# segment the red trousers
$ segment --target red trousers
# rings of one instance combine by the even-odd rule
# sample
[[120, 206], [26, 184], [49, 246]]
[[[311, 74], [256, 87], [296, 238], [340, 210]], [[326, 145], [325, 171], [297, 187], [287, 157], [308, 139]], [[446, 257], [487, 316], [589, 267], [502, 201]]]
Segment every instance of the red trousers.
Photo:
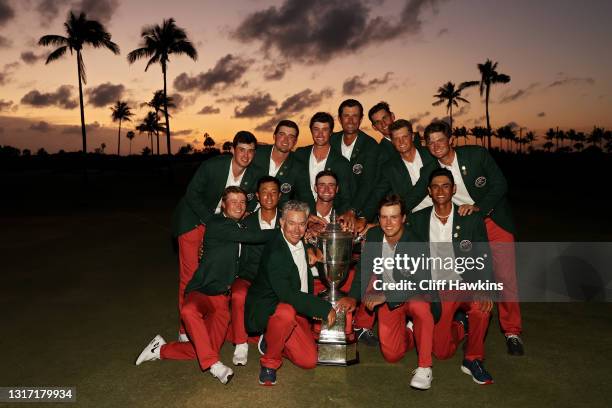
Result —
[[[374, 312], [368, 310], [363, 303], [360, 303], [354, 313], [353, 323], [355, 328], [373, 329], [375, 318], [376, 316]], [[351, 268], [345, 282], [340, 289], [345, 293], [350, 290], [355, 273], [355, 268]], [[314, 279], [314, 295], [318, 294], [326, 288], [320, 279]], [[347, 321], [351, 321], [348, 318]]]
[[202, 370], [206, 370], [213, 364], [219, 360], [219, 353], [227, 331], [230, 319], [229, 305], [230, 301], [229, 295], [223, 295], [209, 296], [196, 291], [187, 294], [180, 314], [191, 342], [173, 342], [162, 346], [160, 353], [161, 359], [188, 360], [197, 359]]
[[409, 301], [390, 311], [387, 303], [378, 307], [378, 331], [381, 349], [382, 354], [386, 361], [393, 363], [398, 361], [404, 356], [406, 352], [414, 347], [413, 332], [406, 327], [407, 316], [411, 316], [413, 321], [414, 335], [418, 349], [418, 367], [432, 367], [432, 346], [434, 330], [434, 322], [429, 303], [425, 301]]
[[256, 342], [259, 337], [252, 338], [250, 339], [246, 331], [244, 320], [245, 304], [248, 289], [251, 285], [251, 282], [241, 278], [237, 278], [231, 286], [231, 323], [225, 340], [227, 340], [236, 344], [246, 343], [248, 341]]
[[441, 360], [449, 358], [453, 356], [458, 346], [465, 336], [464, 328], [462, 324], [454, 320], [454, 316], [457, 310], [461, 309], [465, 311], [468, 317], [468, 333], [467, 340], [464, 351], [464, 358], [470, 360], [484, 360], [484, 342], [486, 333], [489, 323], [490, 313], [485, 313], [480, 310], [480, 303], [476, 302], [464, 302], [452, 300], [452, 292], [440, 292], [442, 310], [440, 319], [436, 324], [434, 328], [433, 349], [433, 353], [436, 358]]
[[[178, 239], [179, 253], [179, 284], [178, 305], [179, 313], [181, 312], [184, 301], [184, 292], [186, 286], [192, 278], [199, 265], [199, 249], [204, 237], [205, 229], [204, 224], [199, 226], [183, 234], [179, 235]], [[181, 320], [179, 332], [183, 334], [186, 331], [183, 323]]]
[[515, 254], [514, 239], [513, 235], [496, 224], [491, 218], [487, 217], [485, 221], [488, 236], [490, 243], [494, 273], [496, 281], [504, 284], [504, 289], [502, 293], [502, 299], [508, 299], [504, 301], [497, 302], [498, 313], [501, 329], [506, 334], [514, 334], [519, 335], [522, 330], [522, 326], [520, 306], [518, 302], [518, 296], [517, 281], [515, 263]]
[[260, 358], [260, 362], [263, 367], [277, 369], [282, 365], [282, 355], [299, 367], [308, 369], [316, 367], [317, 361], [317, 348], [308, 319], [302, 316], [298, 315], [293, 307], [286, 303], [279, 303], [276, 308], [274, 314], [270, 316], [264, 337], [267, 345], [266, 353]]

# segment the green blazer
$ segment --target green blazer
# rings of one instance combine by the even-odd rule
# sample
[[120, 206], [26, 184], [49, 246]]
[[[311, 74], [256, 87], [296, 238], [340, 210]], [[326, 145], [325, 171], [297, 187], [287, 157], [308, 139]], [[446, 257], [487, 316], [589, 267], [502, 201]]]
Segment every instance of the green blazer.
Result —
[[[349, 161], [345, 158], [333, 148], [331, 148], [326, 163], [325, 170], [331, 170], [339, 177], [339, 190], [335, 202], [340, 215], [352, 207], [351, 199], [354, 189], [354, 181]], [[298, 190], [298, 200], [307, 202], [312, 212], [315, 208], [315, 201], [310, 184], [309, 165], [309, 161], [312, 150], [312, 145], [301, 147], [296, 150], [295, 155], [303, 165], [305, 169], [299, 176], [300, 187]]]
[[239, 268], [239, 259], [238, 255], [240, 243], [265, 243], [275, 235], [275, 230], [258, 231], [250, 230], [237, 222], [220, 213], [209, 218], [204, 239], [204, 250], [201, 262], [193, 277], [185, 289], [185, 294], [195, 290], [208, 295], [217, 295], [227, 292], [237, 275]]
[[[479, 206], [482, 217], [490, 217], [494, 222], [507, 231], [515, 234], [515, 227], [510, 207], [506, 197], [508, 188], [506, 179], [493, 158], [487, 150], [480, 146], [459, 146], [455, 150], [463, 181], [476, 206]], [[414, 192], [406, 203], [408, 209], [415, 208], [427, 194], [427, 188], [429, 176], [433, 170], [440, 167], [438, 160], [434, 160], [422, 169], [421, 177], [415, 187]]]
[[[378, 204], [386, 195], [394, 193], [400, 195], [404, 201], [408, 201], [417, 183], [422, 177], [417, 180], [412, 180], [401, 156], [398, 154], [390, 158], [382, 167], [379, 176], [365, 207], [363, 214], [369, 221], [373, 221], [376, 217], [378, 212]], [[435, 161], [433, 157], [426, 149], [417, 146], [417, 151], [419, 152], [423, 165], [421, 172], [431, 163]]]
[[[189, 231], [201, 224], [205, 224], [212, 217], [224, 190], [232, 158], [232, 155], [221, 155], [208, 159], [202, 163], [192, 178], [183, 197], [179, 202], [173, 214], [173, 234], [177, 236]], [[246, 170], [240, 185], [247, 193], [248, 205], [246, 209], [250, 210], [254, 209], [257, 201], [255, 196], [256, 184], [263, 171], [258, 167], [251, 164]]]
[[[375, 184], [379, 168], [378, 161], [379, 154], [378, 143], [370, 136], [360, 130], [355, 141], [355, 145], [352, 151], [350, 159], [350, 165], [355, 189], [351, 198], [351, 203], [353, 208], [360, 210], [364, 208], [367, 201]], [[331, 135], [330, 144], [338, 153], [342, 154], [341, 145], [342, 144], [343, 132], [338, 132]]]
[[[289, 248], [281, 232], [279, 230], [273, 239], [265, 246], [257, 276], [248, 292], [245, 305], [245, 325], [249, 333], [264, 333], [269, 319], [280, 302], [287, 303], [294, 307], [297, 313], [310, 317], [326, 319], [332, 307], [330, 303], [312, 294], [313, 290], [313, 276], [307, 267], [308, 281], [308, 294], [300, 291], [301, 284], [298, 269], [294, 262]], [[304, 256], [306, 259], [306, 253], [304, 249]]]
[[[472, 270], [464, 272], [461, 276], [463, 280], [468, 282], [487, 279], [493, 282], [493, 276], [491, 262], [491, 257], [486, 228], [483, 217], [478, 213], [473, 213], [470, 215], [460, 216], [458, 212], [458, 206], [454, 204], [454, 210], [452, 232], [452, 240], [455, 257], [484, 257], [485, 268], [481, 271]], [[415, 242], [430, 243], [430, 236], [429, 232], [430, 228], [431, 214], [434, 207], [430, 206], [411, 214], [410, 218], [407, 224], [410, 234]], [[424, 249], [427, 256], [429, 253], [429, 245], [426, 245]]]
[[[239, 263], [238, 277], [252, 282], [257, 274], [263, 250], [265, 245], [263, 244], [243, 244], [242, 246]], [[241, 223], [248, 231], [261, 231], [258, 217], [261, 210], [259, 209], [244, 219]], [[277, 216], [275, 225], [275, 229], [280, 229], [280, 218], [281, 214], [277, 210]]]
[[[303, 187], [298, 183], [299, 175], [309, 171], [307, 167], [304, 169], [302, 162], [295, 158], [295, 154], [291, 152], [278, 171], [276, 177], [281, 182], [281, 196], [279, 202], [279, 209], [287, 201], [296, 197], [298, 188]], [[257, 146], [256, 154], [253, 163], [265, 172], [266, 176], [269, 171], [270, 157], [273, 146], [271, 145]]]

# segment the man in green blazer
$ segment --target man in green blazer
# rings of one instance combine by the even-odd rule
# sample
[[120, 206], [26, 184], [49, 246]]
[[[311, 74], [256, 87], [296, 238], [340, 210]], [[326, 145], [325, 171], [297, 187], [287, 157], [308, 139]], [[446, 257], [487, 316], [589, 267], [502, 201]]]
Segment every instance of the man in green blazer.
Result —
[[274, 385], [276, 381], [276, 372], [282, 363], [282, 356], [286, 357], [296, 365], [303, 368], [315, 368], [317, 361], [317, 349], [308, 318], [327, 319], [329, 325], [334, 325], [336, 314], [330, 303], [313, 294], [313, 277], [308, 266], [306, 251], [302, 239], [306, 231], [309, 208], [305, 203], [291, 200], [284, 205], [280, 221], [281, 230], [264, 248], [258, 273], [247, 295], [245, 313], [245, 321], [247, 329], [250, 333], [265, 333], [260, 337], [259, 349], [262, 354], [259, 381], [261, 385]]
[[264, 243], [275, 235], [275, 231], [251, 231], [238, 223], [246, 211], [247, 201], [246, 192], [237, 186], [228, 186], [222, 194], [222, 214], [214, 215], [207, 219], [207, 232], [205, 238], [203, 260], [185, 290], [185, 301], [181, 310], [181, 317], [185, 325], [189, 341], [166, 343], [160, 335], [156, 336], [143, 351], [136, 361], [136, 366], [145, 361], [160, 359], [188, 360], [197, 359], [202, 370], [210, 369], [210, 373], [222, 383], [227, 384], [233, 376], [233, 370], [220, 362], [219, 353], [227, 332], [230, 320], [230, 288], [238, 272], [239, 258], [241, 243]]
[[[205, 232], [207, 222], [213, 215], [221, 212], [221, 197], [224, 190], [227, 186], [239, 186], [247, 192], [248, 209], [253, 210], [256, 203], [255, 194], [256, 183], [263, 171], [252, 164], [257, 144], [257, 140], [252, 133], [245, 131], [239, 131], [234, 137], [232, 145], [232, 156], [223, 155], [208, 159], [201, 164], [189, 183], [185, 195], [179, 202], [173, 214], [173, 234], [178, 238], [179, 256], [179, 299], [178, 304], [180, 313], [184, 301], [185, 287], [192, 277], [199, 264], [199, 251]], [[188, 341], [183, 323], [180, 324], [179, 338], [184, 341]]]
[[[241, 250], [239, 264], [238, 275], [231, 287], [231, 323], [227, 338], [236, 345], [233, 358], [233, 365], [246, 365], [248, 357], [248, 335], [245, 328], [244, 317], [245, 302], [248, 290], [257, 274], [264, 245], [260, 244], [243, 244]], [[258, 210], [245, 218], [241, 223], [249, 231], [260, 231], [280, 228], [278, 206], [281, 194], [280, 190], [281, 186], [280, 182], [277, 178], [270, 176], [264, 176], [258, 180], [256, 196], [260, 206]]]
[[[430, 279], [427, 271], [421, 270], [414, 274], [405, 274], [397, 266], [380, 268], [386, 261], [406, 256], [411, 257], [415, 256], [409, 243], [410, 235], [405, 225], [406, 217], [406, 209], [403, 201], [399, 195], [393, 194], [382, 199], [379, 209], [379, 219], [380, 225], [369, 229], [365, 239], [366, 243], [349, 294], [350, 298], [359, 299], [371, 310], [377, 309], [379, 339], [382, 354], [386, 361], [394, 363], [400, 360], [408, 350], [414, 348], [416, 342], [418, 349], [418, 365], [410, 384], [414, 388], [425, 390], [431, 388], [432, 374], [432, 351], [435, 308], [436, 304], [431, 302], [430, 292], [421, 290], [417, 286], [415, 290], [391, 289], [393, 285], [408, 281], [416, 283]], [[407, 317], [413, 321], [407, 325]]]
[[497, 304], [500, 326], [506, 338], [506, 343], [509, 354], [519, 356], [524, 354], [523, 342], [520, 337], [522, 325], [516, 278], [514, 238], [515, 228], [509, 204], [507, 200], [507, 182], [502, 172], [487, 150], [479, 146], [463, 146], [454, 148], [450, 128], [445, 122], [434, 122], [425, 128], [425, 139], [429, 150], [436, 160], [423, 168], [422, 175], [407, 204], [409, 208], [416, 206], [427, 193], [427, 175], [440, 166], [449, 169], [453, 174], [458, 191], [453, 197], [453, 202], [459, 206], [458, 211], [461, 216], [478, 211], [484, 219], [493, 258], [493, 267], [496, 281], [504, 283], [504, 290], [500, 300]]
[[395, 115], [390, 109], [389, 103], [382, 101], [370, 108], [368, 112], [368, 116], [374, 129], [378, 131], [382, 136], [382, 137], [379, 143], [379, 166], [381, 166], [389, 159], [397, 155], [397, 153], [391, 141], [391, 133], [389, 127], [395, 120]]
[[[435, 160], [427, 150], [413, 143], [413, 130], [412, 125], [408, 120], [400, 119], [391, 124], [388, 128], [391, 135], [391, 141], [397, 154], [388, 159], [384, 166], [384, 170], [380, 172], [379, 176], [363, 214], [369, 221], [373, 221], [378, 212], [378, 204], [381, 199], [392, 193], [399, 194], [404, 201], [408, 201], [413, 190], [420, 178], [422, 169]], [[411, 212], [431, 205], [430, 197], [425, 197]]]
[[296, 159], [295, 155], [292, 151], [297, 141], [299, 134], [299, 127], [295, 122], [288, 120], [281, 120], [276, 127], [273, 136], [274, 145], [258, 146], [253, 160], [253, 164], [264, 170], [269, 175], [277, 178], [281, 182], [280, 189], [281, 195], [279, 206], [281, 206], [287, 201], [296, 197], [296, 190], [301, 187], [298, 182], [298, 176], [309, 171], [304, 166], [302, 162]]
[[331, 135], [330, 143], [333, 148], [349, 161], [355, 188], [351, 201], [351, 207], [357, 209], [363, 208], [371, 193], [377, 179], [379, 151], [378, 144], [372, 137], [359, 129], [364, 114], [363, 107], [359, 101], [352, 99], [347, 99], [340, 104], [338, 111], [338, 118], [343, 130]]
[[[485, 224], [480, 214], [474, 213], [461, 216], [457, 205], [453, 204], [452, 199], [457, 190], [452, 172], [447, 169], [440, 168], [433, 170], [428, 178], [428, 192], [433, 201], [433, 205], [410, 215], [408, 228], [412, 238], [416, 242], [428, 243], [423, 252], [431, 259], [443, 260], [443, 262], [432, 262], [430, 272], [432, 282], [444, 282], [436, 287], [440, 301], [441, 315], [434, 328], [433, 345], [433, 354], [439, 359], [447, 359], [453, 356], [460, 342], [467, 336], [461, 370], [472, 377], [475, 382], [482, 385], [493, 383], [493, 379], [484, 367], [484, 342], [489, 323], [492, 306], [491, 293], [501, 287], [492, 280], [489, 248]], [[468, 290], [464, 289], [469, 284], [475, 284], [474, 288]], [[457, 311], [460, 317], [455, 319]]]
[[351, 199], [354, 189], [354, 181], [349, 161], [340, 153], [331, 147], [330, 138], [334, 125], [333, 117], [329, 114], [324, 112], [318, 112], [310, 119], [310, 128], [314, 144], [296, 149], [295, 155], [302, 163], [306, 170], [298, 176], [300, 187], [296, 198], [307, 203], [311, 211], [314, 212], [316, 198], [314, 190], [315, 177], [321, 170], [331, 170], [339, 177], [339, 188], [336, 205], [338, 212], [352, 230], [355, 220], [355, 212], [351, 210]]

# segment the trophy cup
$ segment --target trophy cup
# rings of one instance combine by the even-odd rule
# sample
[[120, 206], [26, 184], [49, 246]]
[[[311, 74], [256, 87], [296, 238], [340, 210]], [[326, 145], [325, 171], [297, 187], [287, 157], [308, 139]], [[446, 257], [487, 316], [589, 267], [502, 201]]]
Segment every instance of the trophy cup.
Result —
[[[319, 270], [319, 277], [328, 289], [319, 295], [335, 307], [338, 300], [345, 295], [338, 289], [347, 278], [352, 255], [353, 237], [351, 233], [342, 231], [336, 220], [335, 211], [331, 212], [330, 221], [325, 230], [317, 238], [317, 247], [322, 252], [323, 256]], [[329, 327], [325, 321], [321, 324], [321, 330], [318, 341], [318, 365], [333, 365], [344, 366], [359, 363], [359, 358], [356, 340], [348, 341], [345, 333], [346, 321], [346, 312], [337, 311], [336, 320], [333, 326]]]

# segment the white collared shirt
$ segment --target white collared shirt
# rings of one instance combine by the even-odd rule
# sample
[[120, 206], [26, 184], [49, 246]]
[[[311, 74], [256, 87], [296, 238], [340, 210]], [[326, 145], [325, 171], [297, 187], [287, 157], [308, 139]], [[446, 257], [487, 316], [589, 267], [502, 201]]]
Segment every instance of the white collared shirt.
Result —
[[258, 217], [259, 225], [261, 230], [269, 230], [274, 229], [277, 221], [278, 210], [276, 213], [274, 217], [271, 221], [271, 223], [266, 222], [262, 217], [261, 210], [259, 210], [258, 213]]
[[[454, 253], [452, 241], [454, 214], [454, 205], [453, 203], [450, 214], [444, 225], [435, 214], [435, 208], [432, 208], [429, 225], [430, 253], [432, 259], [441, 258], [444, 266], [444, 260], [448, 258], [454, 258]], [[462, 278], [451, 269], [437, 268], [441, 265], [439, 261], [434, 261], [431, 270], [432, 280], [455, 280]]]
[[[385, 236], [383, 234], [382, 251], [381, 257], [384, 259], [389, 258], [394, 258], [397, 245], [397, 243], [394, 245], [389, 244]], [[384, 283], [394, 283], [395, 281], [393, 276], [394, 268], [389, 269], [385, 267], [382, 273], [382, 278]]]
[[[410, 176], [413, 187], [420, 178], [420, 171], [423, 166], [423, 162], [418, 149], [415, 149], [415, 156], [412, 162], [410, 162], [402, 158], [402, 160], [408, 171]], [[433, 205], [430, 197], [426, 196], [411, 212], [415, 212], [423, 208], [428, 207]]]
[[[239, 178], [235, 178], [232, 171], [232, 162], [230, 162], [230, 164], [227, 178], [226, 182], [225, 187], [234, 186], [240, 186], [245, 173], [246, 173], [246, 169], [237, 177]], [[217, 214], [221, 213], [221, 207], [222, 199], [220, 199], [217, 206], [215, 210], [215, 214]]]
[[350, 161], [354, 147], [355, 147], [357, 139], [359, 136], [356, 137], [351, 144], [351, 145], [347, 146], [344, 141], [344, 134], [341, 139], [341, 152], [344, 157], [348, 160]]
[[311, 188], [315, 201], [318, 195], [315, 190], [315, 186], [316, 176], [321, 171], [325, 170], [326, 163], [329, 156], [331, 150], [331, 146], [327, 155], [323, 160], [319, 161], [315, 158], [313, 151], [314, 149], [314, 145], [311, 149], [311, 152], [309, 160], [309, 172]]
[[274, 151], [274, 147], [272, 147], [271, 152], [269, 163], [269, 176], [271, 176], [275, 177], [282, 166], [284, 162], [281, 162], [281, 164], [277, 166], [275, 162], [272, 157], [272, 152]]
[[298, 270], [301, 284], [300, 291], [304, 293], [308, 293], [308, 278], [307, 271], [308, 265], [307, 265], [304, 247], [302, 241], [300, 241], [295, 245], [291, 244], [285, 237], [283, 233], [283, 237], [288, 246], [292, 256], [294, 263]]
[[449, 170], [452, 172], [457, 189], [454, 195], [452, 200], [455, 204], [459, 205], [468, 204], [473, 205], [475, 202], [470, 195], [467, 189], [463, 180], [461, 172], [458, 164], [457, 153], [455, 152], [453, 161], [450, 166], [448, 166], [439, 161], [440, 166]]
[[333, 210], [333, 207], [332, 210], [325, 216], [321, 215], [317, 209], [317, 216], [318, 216], [324, 219], [328, 222], [330, 222], [330, 217]]

